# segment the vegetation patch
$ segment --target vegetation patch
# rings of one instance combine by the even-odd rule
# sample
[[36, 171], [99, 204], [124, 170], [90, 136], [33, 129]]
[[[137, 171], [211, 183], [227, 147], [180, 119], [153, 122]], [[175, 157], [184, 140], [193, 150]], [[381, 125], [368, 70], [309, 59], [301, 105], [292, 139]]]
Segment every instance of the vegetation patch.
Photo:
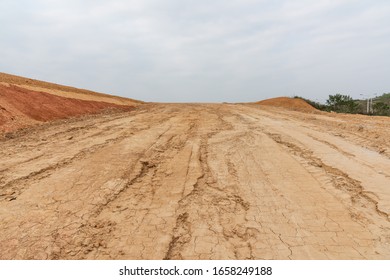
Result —
[[390, 93], [384, 93], [383, 95], [370, 99], [363, 100], [359, 99], [353, 99], [351, 96], [342, 94], [329, 95], [329, 97], [324, 104], [317, 102], [298, 96], [293, 97], [297, 99], [302, 99], [315, 108], [319, 110], [331, 112], [357, 114], [375, 115], [384, 116], [390, 116]]

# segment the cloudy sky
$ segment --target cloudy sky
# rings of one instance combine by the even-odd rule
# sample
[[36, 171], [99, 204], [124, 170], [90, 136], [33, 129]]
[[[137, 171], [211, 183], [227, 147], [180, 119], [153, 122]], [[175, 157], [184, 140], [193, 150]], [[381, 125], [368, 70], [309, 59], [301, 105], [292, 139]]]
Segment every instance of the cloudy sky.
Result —
[[255, 101], [271, 97], [299, 95], [324, 102], [329, 94], [342, 93], [357, 97], [363, 94], [390, 92], [390, 0], [310, 0], [211, 0], [39, 0], [0, 0], [0, 71], [63, 84], [149, 101], [176, 102], [220, 102]]

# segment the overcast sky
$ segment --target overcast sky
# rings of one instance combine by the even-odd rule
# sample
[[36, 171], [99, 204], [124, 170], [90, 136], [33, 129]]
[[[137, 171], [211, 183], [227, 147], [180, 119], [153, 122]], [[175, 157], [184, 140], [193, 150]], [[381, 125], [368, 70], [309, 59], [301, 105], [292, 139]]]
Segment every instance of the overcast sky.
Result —
[[324, 102], [329, 94], [342, 93], [358, 98], [362, 94], [390, 92], [390, 0], [368, 0], [357, 1], [347, 0], [315, 0], [308, 1], [264, 0], [79, 0], [0, 0], [0, 72], [4, 72], [148, 101], [177, 102], [221, 102], [254, 101], [272, 97], [298, 95]]

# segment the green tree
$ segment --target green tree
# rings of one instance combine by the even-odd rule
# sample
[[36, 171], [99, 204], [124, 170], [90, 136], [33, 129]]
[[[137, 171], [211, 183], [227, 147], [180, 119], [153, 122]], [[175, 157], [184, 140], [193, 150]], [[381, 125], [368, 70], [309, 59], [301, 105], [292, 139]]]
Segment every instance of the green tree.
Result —
[[379, 115], [385, 116], [390, 115], [390, 106], [386, 104], [383, 102], [378, 102], [373, 105], [374, 114]]
[[329, 95], [329, 97], [326, 103], [329, 107], [330, 110], [341, 113], [358, 113], [359, 108], [359, 104], [352, 99], [353, 98], [348, 95], [337, 94], [335, 95]]

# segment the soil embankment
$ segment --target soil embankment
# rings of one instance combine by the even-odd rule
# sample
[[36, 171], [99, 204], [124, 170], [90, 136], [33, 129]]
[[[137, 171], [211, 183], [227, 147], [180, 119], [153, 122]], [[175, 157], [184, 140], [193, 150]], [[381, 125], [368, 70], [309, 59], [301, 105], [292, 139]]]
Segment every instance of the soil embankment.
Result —
[[0, 132], [11, 132], [26, 127], [44, 122], [61, 119], [99, 113], [103, 111], [112, 109], [124, 111], [131, 110], [135, 106], [141, 103], [134, 100], [107, 95], [38, 81], [10, 75], [0, 73]]

